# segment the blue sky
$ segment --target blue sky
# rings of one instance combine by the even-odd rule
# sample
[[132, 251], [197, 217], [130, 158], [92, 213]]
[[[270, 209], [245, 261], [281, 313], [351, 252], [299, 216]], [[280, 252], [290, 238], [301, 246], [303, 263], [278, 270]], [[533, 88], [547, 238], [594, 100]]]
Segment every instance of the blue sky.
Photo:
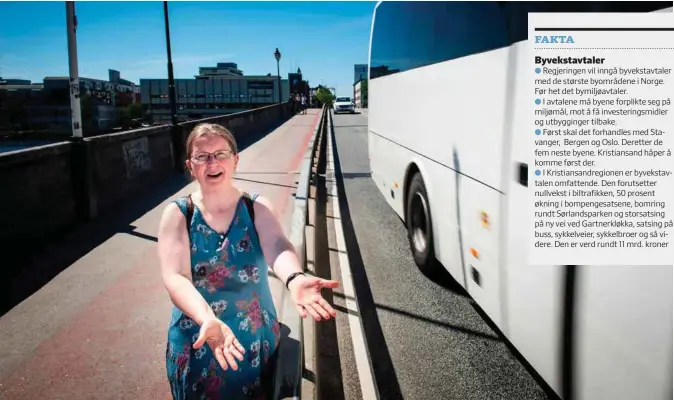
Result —
[[[173, 64], [175, 78], [190, 78], [198, 73], [198, 67], [228, 61], [236, 62], [244, 74], [276, 74], [276, 62], [272, 54], [277, 46], [282, 54], [280, 69], [283, 77], [299, 67], [312, 86], [322, 82], [337, 89], [338, 95], [352, 95], [353, 65], [367, 62], [371, 18], [375, 2], [175, 2], [169, 4]], [[140, 78], [163, 78], [167, 76], [163, 5], [161, 1], [148, 2], [77, 2], [79, 76], [107, 80], [109, 69], [120, 70], [122, 78], [138, 83]], [[0, 76], [4, 78], [20, 78], [40, 82], [46, 76], [68, 76], [68, 64], [65, 11], [65, 2], [32, 2], [0, 2], [0, 12], [3, 22], [0, 26]]]

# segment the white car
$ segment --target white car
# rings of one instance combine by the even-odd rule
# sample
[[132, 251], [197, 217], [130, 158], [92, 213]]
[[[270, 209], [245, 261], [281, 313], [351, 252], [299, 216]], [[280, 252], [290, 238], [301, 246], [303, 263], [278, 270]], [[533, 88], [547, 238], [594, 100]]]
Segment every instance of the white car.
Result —
[[342, 112], [348, 112], [354, 114], [355, 112], [355, 103], [348, 97], [337, 97], [334, 102], [333, 107], [333, 112], [336, 114]]

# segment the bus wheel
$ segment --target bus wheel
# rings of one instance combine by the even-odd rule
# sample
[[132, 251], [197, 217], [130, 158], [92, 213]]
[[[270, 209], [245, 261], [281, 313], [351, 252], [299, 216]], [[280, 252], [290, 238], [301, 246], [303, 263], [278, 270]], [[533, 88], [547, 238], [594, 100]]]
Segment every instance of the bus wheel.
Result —
[[435, 265], [435, 258], [433, 244], [432, 222], [431, 219], [430, 208], [424, 183], [420, 174], [416, 173], [411, 181], [407, 195], [407, 203], [406, 218], [408, 234], [411, 249], [415, 262], [422, 272], [427, 273], [432, 273]]

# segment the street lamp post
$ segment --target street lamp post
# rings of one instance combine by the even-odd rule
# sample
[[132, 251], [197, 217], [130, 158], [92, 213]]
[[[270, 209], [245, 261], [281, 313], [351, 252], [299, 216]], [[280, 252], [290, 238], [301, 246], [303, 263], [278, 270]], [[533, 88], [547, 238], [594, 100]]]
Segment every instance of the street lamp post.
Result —
[[79, 220], [86, 221], [95, 216], [96, 212], [91, 206], [90, 198], [92, 177], [91, 178], [92, 169], [88, 144], [83, 137], [80, 96], [80, 88], [78, 70], [77, 41], [76, 37], [77, 21], [75, 13], [75, 1], [66, 1], [67, 36], [69, 69], [69, 86], [71, 110], [72, 147], [71, 158], [71, 167], [73, 183], [73, 189], [75, 200], [75, 209]]
[[184, 154], [183, 147], [182, 128], [177, 125], [176, 95], [171, 52], [170, 33], [169, 23], [168, 2], [163, 1], [166, 42], [167, 50], [167, 61], [170, 111], [171, 115], [171, 135], [174, 158], [174, 169], [179, 172], [183, 172], [185, 167], [184, 159], [188, 156]]
[[171, 123], [173, 126], [177, 125], [176, 97], [175, 92], [175, 85], [173, 71], [171, 51], [170, 34], [169, 20], [168, 5], [168, 1], [163, 2], [164, 11], [165, 33], [166, 37], [167, 55], [167, 59], [169, 95], [171, 118]]
[[72, 133], [73, 139], [78, 140], [83, 138], [81, 119], [81, 113], [80, 94], [78, 70], [77, 42], [76, 37], [77, 22], [75, 12], [75, 5], [73, 1], [66, 1], [67, 35], [68, 50], [70, 83], [71, 122], [72, 126]]
[[280, 64], [281, 54], [278, 48], [276, 48], [274, 54], [274, 56], [277, 62], [277, 72], [278, 80], [279, 100], [279, 105], [282, 101], [282, 90], [281, 83], [280, 68]]

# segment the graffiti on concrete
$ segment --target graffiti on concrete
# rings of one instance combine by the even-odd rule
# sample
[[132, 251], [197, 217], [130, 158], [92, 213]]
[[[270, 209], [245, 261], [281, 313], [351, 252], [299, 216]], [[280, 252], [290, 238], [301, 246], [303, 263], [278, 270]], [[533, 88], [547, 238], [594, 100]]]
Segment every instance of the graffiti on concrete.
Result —
[[71, 78], [70, 81], [70, 90], [72, 97], [76, 98], [76, 99], [80, 97], [80, 93], [79, 82], [77, 79]]
[[143, 137], [141, 138], [129, 141], [123, 143], [123, 151], [125, 164], [126, 168], [127, 178], [134, 178], [142, 173], [151, 169], [151, 159], [149, 154], [148, 137]]

